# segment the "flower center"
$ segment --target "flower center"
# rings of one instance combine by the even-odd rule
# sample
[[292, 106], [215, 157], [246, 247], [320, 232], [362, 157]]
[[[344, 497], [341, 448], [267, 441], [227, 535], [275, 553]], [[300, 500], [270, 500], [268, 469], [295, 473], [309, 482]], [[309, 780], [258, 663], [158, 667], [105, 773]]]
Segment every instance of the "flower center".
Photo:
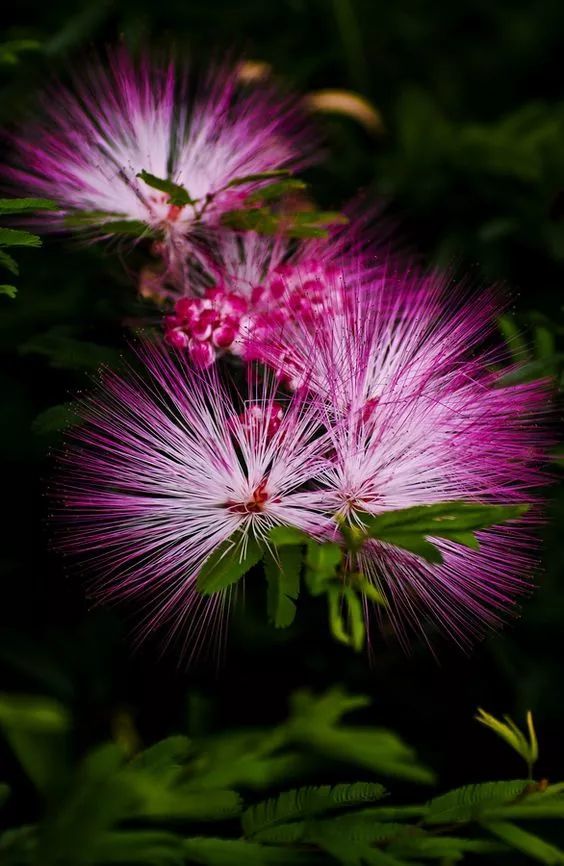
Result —
[[249, 499], [243, 502], [229, 502], [228, 505], [231, 511], [240, 514], [247, 514], [260, 513], [264, 511], [265, 504], [269, 497], [266, 488], [267, 482], [265, 478], [254, 490]]

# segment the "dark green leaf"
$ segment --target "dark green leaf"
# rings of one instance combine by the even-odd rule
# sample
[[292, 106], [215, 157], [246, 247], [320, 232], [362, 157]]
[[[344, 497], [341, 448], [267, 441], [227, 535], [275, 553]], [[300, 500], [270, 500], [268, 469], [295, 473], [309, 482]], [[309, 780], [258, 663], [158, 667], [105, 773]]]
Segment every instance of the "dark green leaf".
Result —
[[63, 369], [72, 369], [97, 370], [103, 363], [116, 367], [119, 363], [119, 354], [112, 348], [85, 341], [75, 338], [69, 330], [63, 326], [57, 326], [42, 334], [35, 335], [20, 347], [20, 353], [25, 354], [38, 354], [44, 356], [53, 367]]
[[273, 623], [276, 628], [285, 628], [292, 624], [295, 617], [296, 607], [294, 600], [298, 598], [300, 586], [300, 573], [302, 561], [302, 553], [301, 548], [294, 546], [282, 546], [274, 555], [267, 551], [264, 561], [264, 569], [268, 587], [267, 596], [267, 607], [269, 620]]
[[16, 198], [10, 199], [2, 198], [0, 201], [0, 215], [21, 213], [26, 211], [49, 210], [58, 210], [60, 206], [56, 202], [49, 199], [39, 198]]
[[226, 185], [225, 189], [247, 184], [254, 183], [274, 178], [286, 177], [292, 173], [287, 169], [279, 169], [237, 177], [232, 180]]
[[337, 572], [342, 560], [343, 552], [340, 546], [333, 542], [318, 543], [310, 539], [307, 544], [305, 563], [306, 567], [305, 576], [309, 591], [314, 595], [319, 595], [327, 591], [328, 585], [337, 578]]
[[41, 43], [34, 39], [17, 39], [0, 43], [0, 64], [13, 65], [19, 61], [19, 54], [29, 51], [38, 51], [41, 47]]
[[549, 864], [564, 864], [564, 851], [556, 847], [537, 836], [509, 822], [503, 821], [485, 823], [484, 826], [494, 835], [510, 846], [542, 863]]
[[293, 699], [293, 714], [287, 726], [289, 738], [314, 753], [323, 757], [366, 768], [379, 775], [393, 776], [423, 783], [434, 782], [434, 774], [418, 761], [415, 752], [391, 731], [379, 728], [364, 728], [339, 724], [339, 720], [344, 713], [368, 705], [371, 700], [361, 696], [350, 696], [338, 689], [334, 689], [318, 698], [307, 692], [298, 692]]
[[222, 224], [235, 231], [254, 231], [261, 234], [273, 235], [279, 232], [281, 227], [280, 218], [276, 216], [266, 207], [235, 210], [225, 212], [222, 216]]
[[428, 538], [440, 538], [476, 549], [480, 546], [473, 532], [517, 518], [527, 511], [528, 505], [510, 505], [504, 506], [455, 501], [388, 511], [375, 515], [362, 515], [365, 531], [367, 536], [410, 551], [433, 563], [442, 563], [442, 556], [438, 548]]
[[167, 194], [170, 204], [181, 207], [195, 203], [196, 200], [192, 198], [186, 189], [181, 185], [175, 183], [167, 179], [162, 179], [142, 169], [137, 175], [142, 181], [152, 188], [156, 189]]
[[0, 228], [0, 246], [18, 247], [40, 247], [43, 243], [38, 236], [27, 231], [8, 228]]
[[4, 266], [9, 272], [16, 276], [19, 274], [19, 268], [18, 264], [13, 257], [4, 250], [0, 250], [0, 264]]
[[291, 192], [307, 188], [307, 184], [300, 180], [293, 178], [289, 178], [276, 183], [265, 185], [249, 195], [244, 201], [249, 204], [259, 203], [262, 201], [271, 201], [279, 198]]
[[477, 819], [490, 809], [511, 803], [521, 796], [530, 784], [527, 780], [513, 780], [509, 781], [492, 782], [470, 785], [459, 788], [435, 798], [428, 803], [428, 809], [425, 819], [425, 824], [445, 824], [465, 822]]
[[94, 840], [90, 854], [89, 862], [99, 864], [128, 864], [130, 866], [181, 866], [185, 863], [184, 854], [184, 841], [179, 835], [161, 830], [123, 830], [104, 833]]
[[273, 826], [307, 818], [314, 815], [349, 807], [380, 799], [386, 794], [384, 787], [379, 784], [361, 782], [352, 784], [343, 784], [332, 787], [328, 785], [317, 787], [306, 787], [289, 791], [251, 807], [242, 815], [242, 824], [245, 835], [251, 837]]
[[340, 642], [350, 646], [358, 652], [363, 648], [365, 635], [365, 631], [362, 604], [356, 593], [351, 587], [343, 586], [333, 586], [328, 589], [329, 622], [332, 635]]
[[43, 698], [20, 695], [0, 695], [0, 727], [14, 752], [28, 775], [39, 790], [44, 791], [64, 780], [67, 756], [66, 745], [66, 737], [70, 724], [68, 714], [61, 704], [49, 698]]
[[290, 526], [275, 526], [270, 529], [268, 536], [270, 541], [278, 547], [289, 545], [302, 545], [307, 543], [312, 540], [310, 536], [300, 530]]
[[33, 866], [37, 863], [36, 855], [37, 843], [37, 828], [34, 826], [26, 825], [0, 833], [0, 861], [3, 866]]
[[245, 575], [261, 558], [263, 554], [262, 548], [253, 536], [249, 535], [244, 540], [238, 532], [219, 546], [208, 558], [203, 565], [198, 575], [197, 586], [198, 591], [205, 595], [210, 595], [235, 583]]
[[184, 840], [184, 853], [190, 864], [204, 864], [204, 866], [290, 866], [304, 862], [304, 854], [284, 848], [271, 848], [243, 840], [235, 840], [215, 838], [191, 838]]
[[77, 407], [72, 403], [67, 403], [58, 405], [52, 406], [40, 413], [35, 417], [31, 425], [34, 432], [40, 435], [46, 435], [66, 429], [70, 425], [77, 423], [80, 417], [77, 412]]
[[0, 287], [0, 295], [5, 295], [11, 298], [15, 298], [17, 293], [17, 289], [14, 285], [2, 284]]

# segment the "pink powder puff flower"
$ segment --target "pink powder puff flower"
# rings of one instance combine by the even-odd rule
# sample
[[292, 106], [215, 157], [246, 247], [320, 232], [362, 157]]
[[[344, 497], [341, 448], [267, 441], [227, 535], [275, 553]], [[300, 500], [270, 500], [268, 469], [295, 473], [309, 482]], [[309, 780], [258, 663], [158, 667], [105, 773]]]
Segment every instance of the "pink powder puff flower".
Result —
[[243, 555], [249, 537], [264, 541], [272, 525], [292, 525], [317, 537], [330, 526], [323, 494], [310, 488], [325, 466], [323, 435], [319, 435], [319, 413], [299, 397], [293, 397], [283, 406], [275, 401], [273, 384], [251, 382], [243, 411], [238, 410], [214, 368], [198, 372], [181, 357], [160, 346], [146, 343], [138, 350], [148, 376], [130, 371], [126, 376], [104, 371], [98, 388], [82, 402], [82, 425], [73, 429], [69, 446], [62, 455], [57, 491], [63, 508], [59, 515], [61, 549], [86, 561], [97, 580], [95, 596], [101, 599], [133, 598], [146, 612], [142, 636], [171, 620], [172, 630], [194, 645], [222, 635], [210, 620], [229, 608], [230, 590], [205, 598], [195, 588], [198, 573], [209, 556], [239, 529], [233, 556]]
[[[58, 202], [61, 211], [39, 216], [44, 227], [63, 228], [67, 217], [92, 214], [82, 225], [101, 236], [112, 235], [112, 222], [119, 220], [137, 221], [164, 233], [164, 252], [176, 263], [186, 255], [186, 237], [201, 229], [218, 226], [224, 212], [241, 207], [247, 196], [269, 181], [257, 179], [231, 185], [235, 180], [279, 169], [299, 169], [313, 160], [316, 141], [295, 98], [283, 96], [268, 81], [246, 86], [238, 80], [237, 65], [214, 68], [196, 85], [189, 84], [186, 74], [171, 63], [159, 65], [145, 57], [137, 64], [123, 48], [109, 52], [108, 63], [92, 62], [75, 72], [72, 86], [54, 85], [45, 94], [37, 121], [31, 121], [14, 136], [14, 166], [6, 172], [20, 194], [43, 195]], [[195, 203], [182, 206], [170, 202], [169, 195], [150, 186], [137, 175], [143, 171], [184, 186]]]
[[[402, 274], [397, 272], [369, 287], [344, 276], [335, 283], [323, 306], [309, 322], [297, 315], [284, 324], [267, 348], [271, 363], [316, 396], [324, 409], [333, 458], [326, 474], [326, 488], [338, 516], [355, 524], [363, 515], [454, 500], [505, 505], [538, 501], [537, 489], [546, 481], [542, 469], [548, 443], [547, 429], [538, 423], [547, 410], [548, 392], [546, 383], [505, 384], [499, 366], [504, 354], [498, 347], [484, 348], [485, 341], [492, 338], [500, 308], [493, 293], [468, 295], [438, 275], [423, 276], [415, 272]], [[429, 620], [463, 646], [513, 611], [516, 597], [526, 589], [535, 564], [531, 528], [539, 519], [533, 515], [479, 532], [479, 551], [442, 540], [436, 542], [444, 557], [441, 565], [432, 564], [405, 550], [371, 539], [349, 567], [362, 571], [385, 596], [389, 604], [383, 613], [403, 642], [410, 631], [422, 631]]]

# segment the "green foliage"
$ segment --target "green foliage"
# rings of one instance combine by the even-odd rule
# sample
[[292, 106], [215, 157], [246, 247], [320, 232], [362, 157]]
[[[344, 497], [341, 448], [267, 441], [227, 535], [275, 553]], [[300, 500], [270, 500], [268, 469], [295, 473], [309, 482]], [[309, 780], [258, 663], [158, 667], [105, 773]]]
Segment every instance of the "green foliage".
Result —
[[504, 716], [505, 721], [501, 721], [479, 708], [476, 718], [480, 723], [492, 730], [513, 748], [523, 759], [526, 763], [529, 771], [529, 775], [532, 776], [532, 769], [538, 758], [538, 744], [532, 714], [529, 710], [526, 719], [527, 723], [528, 737], [526, 737], [509, 716]]
[[542, 863], [549, 864], [564, 864], [564, 852], [537, 836], [509, 822], [499, 821], [485, 824], [486, 828], [495, 836], [501, 839], [512, 848], [525, 854]]
[[322, 813], [381, 799], [386, 793], [382, 785], [371, 783], [358, 783], [347, 785], [309, 787], [292, 790], [257, 805], [246, 811], [241, 818], [244, 834], [250, 837], [259, 836], [274, 826], [304, 819]]
[[50, 199], [38, 198], [2, 198], [0, 201], [0, 216], [11, 214], [20, 214], [25, 212], [47, 210], [58, 210], [58, 204]]
[[242, 539], [238, 532], [216, 548], [205, 562], [199, 572], [197, 580], [197, 590], [206, 596], [224, 589], [241, 579], [250, 569], [260, 561], [263, 555], [263, 550], [255, 538], [249, 535]]
[[361, 696], [351, 696], [339, 689], [334, 689], [317, 698], [308, 692], [297, 692], [292, 701], [293, 713], [288, 725], [292, 740], [314, 753], [323, 755], [345, 764], [353, 763], [375, 773], [426, 784], [433, 783], [434, 774], [417, 760], [414, 751], [393, 732], [380, 728], [352, 727], [341, 724], [342, 717], [347, 713], [366, 706], [369, 700]]
[[[394, 733], [381, 729], [344, 726], [343, 714], [366, 707], [369, 699], [334, 690], [317, 697], [303, 691], [295, 695], [289, 720], [271, 730], [224, 732], [195, 741], [180, 733], [130, 755], [114, 741], [91, 748], [75, 766], [70, 759], [71, 718], [65, 710], [50, 699], [4, 696], [0, 702], [0, 726], [41, 796], [44, 808], [37, 824], [7, 829], [0, 836], [1, 863], [13, 866], [182, 866], [191, 864], [276, 866], [288, 863], [353, 866], [402, 866], [431, 861], [441, 865], [466, 861], [466, 855], [493, 855], [510, 864], [513, 849], [540, 863], [564, 864], [564, 854], [551, 842], [513, 823], [520, 818], [563, 818], [564, 782], [551, 785], [520, 780], [492, 782], [461, 787], [418, 805], [378, 805], [388, 795], [382, 783], [371, 779], [352, 783], [309, 785], [250, 800], [236, 788], [270, 791], [292, 775], [309, 775], [316, 766], [326, 771], [328, 760], [340, 759], [370, 771], [417, 782], [432, 782], [432, 774], [417, 762], [415, 755]], [[213, 831], [203, 835], [202, 826], [213, 821]], [[0, 800], [7, 798], [8, 787], [1, 785]], [[461, 833], [452, 833], [453, 824], [461, 827]], [[44, 761], [51, 748], [52, 759]]]
[[20, 346], [20, 354], [25, 355], [31, 354], [43, 356], [53, 368], [63, 369], [97, 371], [101, 365], [106, 364], [115, 368], [119, 365], [119, 354], [115, 349], [77, 338], [68, 327], [61, 325], [52, 328], [46, 332], [35, 335]]
[[[6, 247], [25, 247], [36, 248], [42, 245], [41, 239], [36, 235], [25, 230], [0, 227], [0, 264], [12, 274], [17, 276], [19, 272], [19, 267], [15, 259], [6, 251]], [[47, 199], [37, 198], [19, 198], [9, 199], [1, 198], [0, 203], [0, 217], [13, 214], [24, 214], [31, 211], [44, 210], [54, 210], [58, 207], [55, 202]], [[30, 40], [20, 40], [12, 42], [0, 44], [0, 63], [17, 63], [17, 52], [31, 49], [35, 44]], [[13, 299], [17, 293], [16, 287], [9, 284], [2, 284], [0, 288], [0, 295], [5, 295]]]
[[349, 220], [341, 213], [334, 211], [318, 211], [310, 210], [293, 213], [276, 213], [267, 206], [253, 206], [226, 212], [222, 215], [222, 224], [227, 228], [241, 232], [253, 231], [265, 235], [284, 235], [289, 238], [300, 239], [327, 237], [329, 227], [345, 223]]
[[68, 735], [70, 721], [68, 712], [62, 705], [51, 699], [22, 695], [5, 695], [0, 695], [0, 728], [27, 774], [39, 790], [46, 793], [64, 782], [65, 772], [68, 762]]
[[158, 190], [167, 194], [170, 204], [175, 206], [182, 207], [194, 203], [195, 201], [183, 186], [166, 179], [161, 179], [143, 169], [137, 176], [145, 183], [152, 188]]
[[38, 414], [34, 419], [32, 423], [32, 430], [39, 435], [48, 435], [55, 432], [60, 432], [78, 421], [79, 417], [75, 404], [71, 403], [66, 403], [58, 405], [52, 406]]
[[305, 855], [298, 851], [289, 850], [285, 848], [279, 849], [268, 848], [255, 843], [237, 839], [191, 838], [183, 841], [183, 852], [188, 858], [188, 864], [205, 864], [205, 866], [254, 866], [282, 866], [312, 862]]
[[[442, 538], [477, 550], [479, 545], [474, 533], [479, 530], [517, 518], [527, 511], [528, 505], [499, 506], [476, 503], [451, 501], [435, 504], [388, 511], [377, 515], [362, 515], [363, 524], [362, 531], [365, 538], [374, 538], [410, 551], [432, 563], [442, 563], [442, 555], [436, 545], [429, 541], [429, 537]], [[358, 546], [358, 539], [355, 533], [353, 537], [354, 547]]]
[[32, 39], [15, 39], [0, 43], [0, 64], [5, 65], [15, 65], [19, 62], [20, 54], [40, 50], [41, 44], [38, 40]]
[[425, 824], [439, 824], [462, 823], [479, 819], [492, 808], [508, 804], [513, 802], [525, 793], [530, 783], [526, 780], [517, 780], [504, 782], [492, 782], [470, 785], [462, 787], [435, 798], [428, 803], [428, 807], [425, 817]]
[[275, 555], [267, 551], [264, 560], [264, 569], [268, 587], [267, 596], [267, 608], [269, 620], [278, 628], [288, 627], [294, 621], [296, 610], [295, 600], [299, 597], [301, 561], [302, 563], [301, 551], [296, 546], [283, 546], [277, 550]]

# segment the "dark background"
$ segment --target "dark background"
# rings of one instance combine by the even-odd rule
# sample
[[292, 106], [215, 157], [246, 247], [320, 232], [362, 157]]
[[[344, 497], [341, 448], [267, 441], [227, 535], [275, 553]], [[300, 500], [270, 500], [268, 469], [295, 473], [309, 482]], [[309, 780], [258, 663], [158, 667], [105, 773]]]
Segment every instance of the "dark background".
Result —
[[[564, 497], [556, 463], [535, 594], [523, 601], [520, 618], [475, 648], [470, 657], [436, 639], [436, 656], [415, 644], [410, 655], [374, 634], [372, 662], [331, 642], [323, 613], [315, 602], [301, 604], [295, 627], [283, 634], [266, 627], [261, 588], [252, 592], [244, 616], [236, 616], [222, 659], [203, 659], [188, 671], [175, 650], [163, 654], [157, 641], [135, 652], [128, 638], [129, 611], [90, 612], [79, 579], [67, 577], [60, 557], [49, 550], [47, 486], [53, 469], [50, 451], [60, 443], [57, 412], [42, 414], [84, 388], [97, 364], [127, 350], [129, 323], [146, 312], [136, 297], [132, 275], [109, 250], [48, 237], [42, 250], [21, 251], [17, 299], [0, 298], [3, 490], [3, 540], [0, 550], [0, 689], [54, 694], [76, 709], [79, 738], [85, 743], [108, 735], [117, 711], [128, 708], [144, 742], [183, 728], [189, 694], [212, 698], [212, 724], [227, 726], [275, 721], [284, 716], [289, 692], [304, 685], [317, 689], [342, 681], [351, 692], [370, 694], [375, 704], [364, 720], [396, 728], [438, 772], [443, 786], [521, 774], [516, 757], [471, 719], [478, 706], [521, 719], [527, 707], [534, 711], [542, 750], [537, 775], [560, 779], [564, 770], [562, 673], [564, 610], [564, 560], [561, 541]], [[0, 67], [0, 118], [5, 127], [33, 109], [35, 96], [48, 77], [81, 63], [91, 51], [122, 38], [135, 49], [147, 44], [174, 48], [196, 65], [227, 51], [270, 63], [283, 82], [304, 93], [327, 87], [352, 89], [370, 100], [381, 115], [382, 127], [376, 133], [343, 115], [318, 118], [329, 154], [324, 164], [308, 173], [317, 199], [335, 209], [362, 188], [370, 200], [384, 196], [404, 242], [424, 259], [470, 272], [476, 285], [499, 281], [510, 289], [511, 314], [527, 336], [529, 373], [560, 377], [564, 279], [564, 91], [562, 79], [564, 8], [561, 2], [444, 2], [357, 0], [239, 0], [167, 0], [117, 0], [85, 4], [52, 0], [17, 3], [3, 13], [4, 39], [36, 38], [41, 46]]]

